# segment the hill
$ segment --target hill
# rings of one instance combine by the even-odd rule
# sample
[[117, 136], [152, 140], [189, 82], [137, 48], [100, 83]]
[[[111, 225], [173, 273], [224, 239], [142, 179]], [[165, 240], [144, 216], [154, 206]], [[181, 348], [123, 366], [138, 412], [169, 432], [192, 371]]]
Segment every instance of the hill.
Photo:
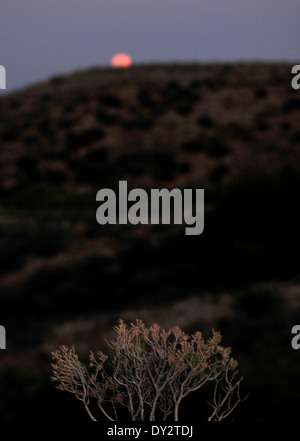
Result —
[[[300, 97], [291, 86], [291, 66], [284, 64], [246, 64], [233, 64], [141, 66], [118, 70], [96, 68], [59, 77], [0, 98], [0, 283], [1, 319], [8, 332], [8, 349], [3, 358], [3, 368], [16, 380], [10, 369], [23, 363], [26, 373], [35, 366], [39, 373], [46, 367], [35, 358], [49, 353], [59, 343], [80, 343], [83, 353], [95, 345], [120, 316], [133, 320], [137, 313], [147, 320], [157, 320], [171, 325], [175, 320], [187, 328], [221, 326], [227, 331], [229, 343], [235, 343], [242, 354], [236, 327], [247, 324], [245, 339], [258, 334], [272, 313], [271, 324], [282, 329], [295, 316], [299, 301], [299, 265], [295, 256], [299, 248], [300, 136]], [[96, 221], [96, 192], [103, 187], [116, 189], [120, 180], [127, 180], [130, 188], [205, 188], [205, 231], [201, 236], [186, 237], [182, 226], [150, 225], [99, 225]], [[280, 316], [283, 298], [287, 312]], [[247, 315], [250, 307], [254, 318]]]

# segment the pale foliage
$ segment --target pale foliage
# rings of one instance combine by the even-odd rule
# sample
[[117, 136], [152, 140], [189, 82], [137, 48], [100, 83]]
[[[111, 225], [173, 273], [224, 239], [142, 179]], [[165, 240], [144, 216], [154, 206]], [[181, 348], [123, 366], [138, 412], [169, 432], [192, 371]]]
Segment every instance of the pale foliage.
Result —
[[230, 348], [225, 348], [220, 345], [221, 333], [213, 331], [211, 338], [206, 341], [199, 331], [190, 336], [176, 326], [167, 331], [155, 323], [148, 329], [140, 319], [128, 326], [122, 321], [115, 327], [116, 337], [109, 344], [115, 355], [112, 361], [108, 361], [107, 356], [100, 352], [96, 354], [91, 352], [89, 356], [89, 368], [82, 364], [73, 348], [62, 346], [52, 354], [54, 362], [52, 380], [56, 382], [58, 389], [73, 393], [84, 405], [92, 420], [97, 421], [90, 409], [91, 400], [95, 400], [101, 412], [111, 421], [117, 421], [117, 408], [120, 404], [128, 409], [132, 421], [149, 421], [173, 419], [178, 422], [180, 404], [188, 394], [199, 389], [208, 382], [214, 383], [212, 402], [211, 400], [212, 411], [209, 420], [219, 421], [227, 417], [242, 400], [239, 393], [241, 378], [237, 378], [237, 363], [230, 355]]

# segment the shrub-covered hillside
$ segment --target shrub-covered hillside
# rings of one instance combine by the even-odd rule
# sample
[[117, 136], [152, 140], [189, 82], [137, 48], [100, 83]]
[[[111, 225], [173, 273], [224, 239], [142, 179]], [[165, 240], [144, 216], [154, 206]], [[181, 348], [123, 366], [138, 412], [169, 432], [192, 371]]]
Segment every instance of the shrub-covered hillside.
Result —
[[[123, 70], [96, 69], [53, 78], [48, 81], [2, 97], [0, 101], [0, 280], [1, 323], [7, 327], [8, 349], [2, 356], [2, 379], [12, 378], [24, 388], [24, 394], [39, 394], [44, 386], [39, 385], [34, 393], [29, 385], [37, 383], [29, 375], [37, 357], [37, 377], [44, 368], [43, 357], [58, 342], [63, 343], [69, 331], [75, 341], [80, 340], [84, 351], [124, 313], [129, 318], [138, 311], [142, 318], [172, 324], [177, 319], [182, 327], [221, 326], [228, 332], [228, 344], [236, 343], [242, 353], [240, 341], [236, 341], [241, 318], [247, 315], [243, 325], [246, 341], [250, 335], [264, 335], [263, 323], [268, 323], [268, 306], [263, 311], [264, 319], [250, 317], [244, 302], [254, 293], [264, 291], [271, 281], [279, 289], [288, 309], [280, 325], [287, 333], [297, 313], [299, 272], [297, 253], [300, 247], [299, 225], [300, 221], [300, 94], [291, 88], [291, 66], [283, 64], [212, 64], [208, 65], [175, 65], [135, 67]], [[127, 180], [129, 188], [205, 188], [205, 230], [200, 236], [185, 236], [183, 226], [166, 226], [99, 225], [96, 221], [96, 192], [105, 187], [117, 189], [119, 180]], [[260, 311], [259, 296], [254, 297], [251, 311]], [[7, 420], [12, 415], [3, 404], [0, 409]], [[17, 372], [22, 358], [25, 372]], [[162, 311], [173, 311], [174, 319]], [[273, 293], [266, 301], [273, 305]], [[271, 321], [276, 329], [274, 314]]]

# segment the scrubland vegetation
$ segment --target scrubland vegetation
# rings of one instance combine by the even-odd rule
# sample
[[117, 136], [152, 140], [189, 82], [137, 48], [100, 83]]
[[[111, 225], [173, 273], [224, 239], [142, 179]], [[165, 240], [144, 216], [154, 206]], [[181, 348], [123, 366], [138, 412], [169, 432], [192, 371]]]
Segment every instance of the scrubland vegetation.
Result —
[[[139, 317], [150, 327], [154, 321], [167, 330], [178, 324], [184, 332], [193, 334], [200, 329], [207, 339], [211, 328], [220, 329], [226, 346], [232, 347], [249, 398], [231, 414], [238, 420], [297, 419], [300, 391], [297, 379], [298, 356], [290, 347], [290, 328], [299, 321], [299, 271], [297, 254], [300, 247], [299, 224], [300, 175], [299, 96], [291, 87], [290, 66], [283, 64], [217, 64], [208, 65], [136, 67], [121, 71], [95, 69], [54, 78], [48, 81], [0, 99], [0, 278], [1, 324], [7, 328], [7, 349], [0, 354], [0, 419], [7, 422], [15, 419], [16, 406], [22, 407], [22, 417], [27, 420], [73, 420], [84, 418], [79, 403], [54, 389], [50, 379], [50, 353], [61, 345], [74, 346], [84, 361], [89, 351], [104, 350], [101, 343], [121, 316], [128, 323]], [[96, 192], [103, 187], [116, 188], [121, 179], [127, 180], [129, 188], [205, 188], [205, 231], [200, 237], [186, 237], [181, 226], [99, 226], [96, 221]], [[180, 418], [206, 416], [205, 405], [194, 406], [203, 391], [187, 397]]]

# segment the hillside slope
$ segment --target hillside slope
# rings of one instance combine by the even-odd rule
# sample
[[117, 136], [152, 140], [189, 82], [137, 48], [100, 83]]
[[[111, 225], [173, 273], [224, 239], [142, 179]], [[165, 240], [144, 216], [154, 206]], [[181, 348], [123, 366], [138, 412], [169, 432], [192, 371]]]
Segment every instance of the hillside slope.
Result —
[[[229, 344], [233, 346], [249, 379], [248, 388], [254, 390], [254, 406], [245, 407], [245, 415], [260, 406], [262, 413], [267, 389], [271, 416], [279, 413], [295, 371], [289, 352], [290, 323], [297, 323], [299, 307], [299, 268], [297, 256], [300, 245], [299, 227], [300, 221], [300, 95], [291, 88], [291, 66], [284, 64], [213, 64], [199, 65], [139, 66], [124, 70], [93, 69], [51, 79], [0, 99], [0, 280], [1, 322], [7, 329], [8, 349], [2, 357], [0, 383], [4, 400], [0, 411], [8, 421], [12, 418], [18, 394], [11, 394], [9, 383], [19, 384], [23, 391], [27, 418], [40, 415], [47, 419], [51, 405], [52, 387], [49, 383], [49, 353], [60, 343], [76, 344], [84, 354], [105, 339], [119, 316], [131, 321], [138, 315], [148, 323], [158, 321], [165, 326], [176, 324], [191, 330], [221, 327]], [[182, 225], [99, 225], [96, 221], [96, 192], [103, 187], [117, 189], [119, 180], [127, 180], [129, 188], [205, 188], [205, 230], [200, 236], [186, 236]], [[268, 369], [258, 374], [254, 385], [257, 363], [263, 363], [268, 356], [279, 378], [285, 383], [276, 395]], [[49, 403], [37, 408], [36, 400], [44, 394], [51, 396]], [[55, 406], [56, 418], [60, 418], [60, 408]], [[74, 417], [70, 406], [70, 419]]]

